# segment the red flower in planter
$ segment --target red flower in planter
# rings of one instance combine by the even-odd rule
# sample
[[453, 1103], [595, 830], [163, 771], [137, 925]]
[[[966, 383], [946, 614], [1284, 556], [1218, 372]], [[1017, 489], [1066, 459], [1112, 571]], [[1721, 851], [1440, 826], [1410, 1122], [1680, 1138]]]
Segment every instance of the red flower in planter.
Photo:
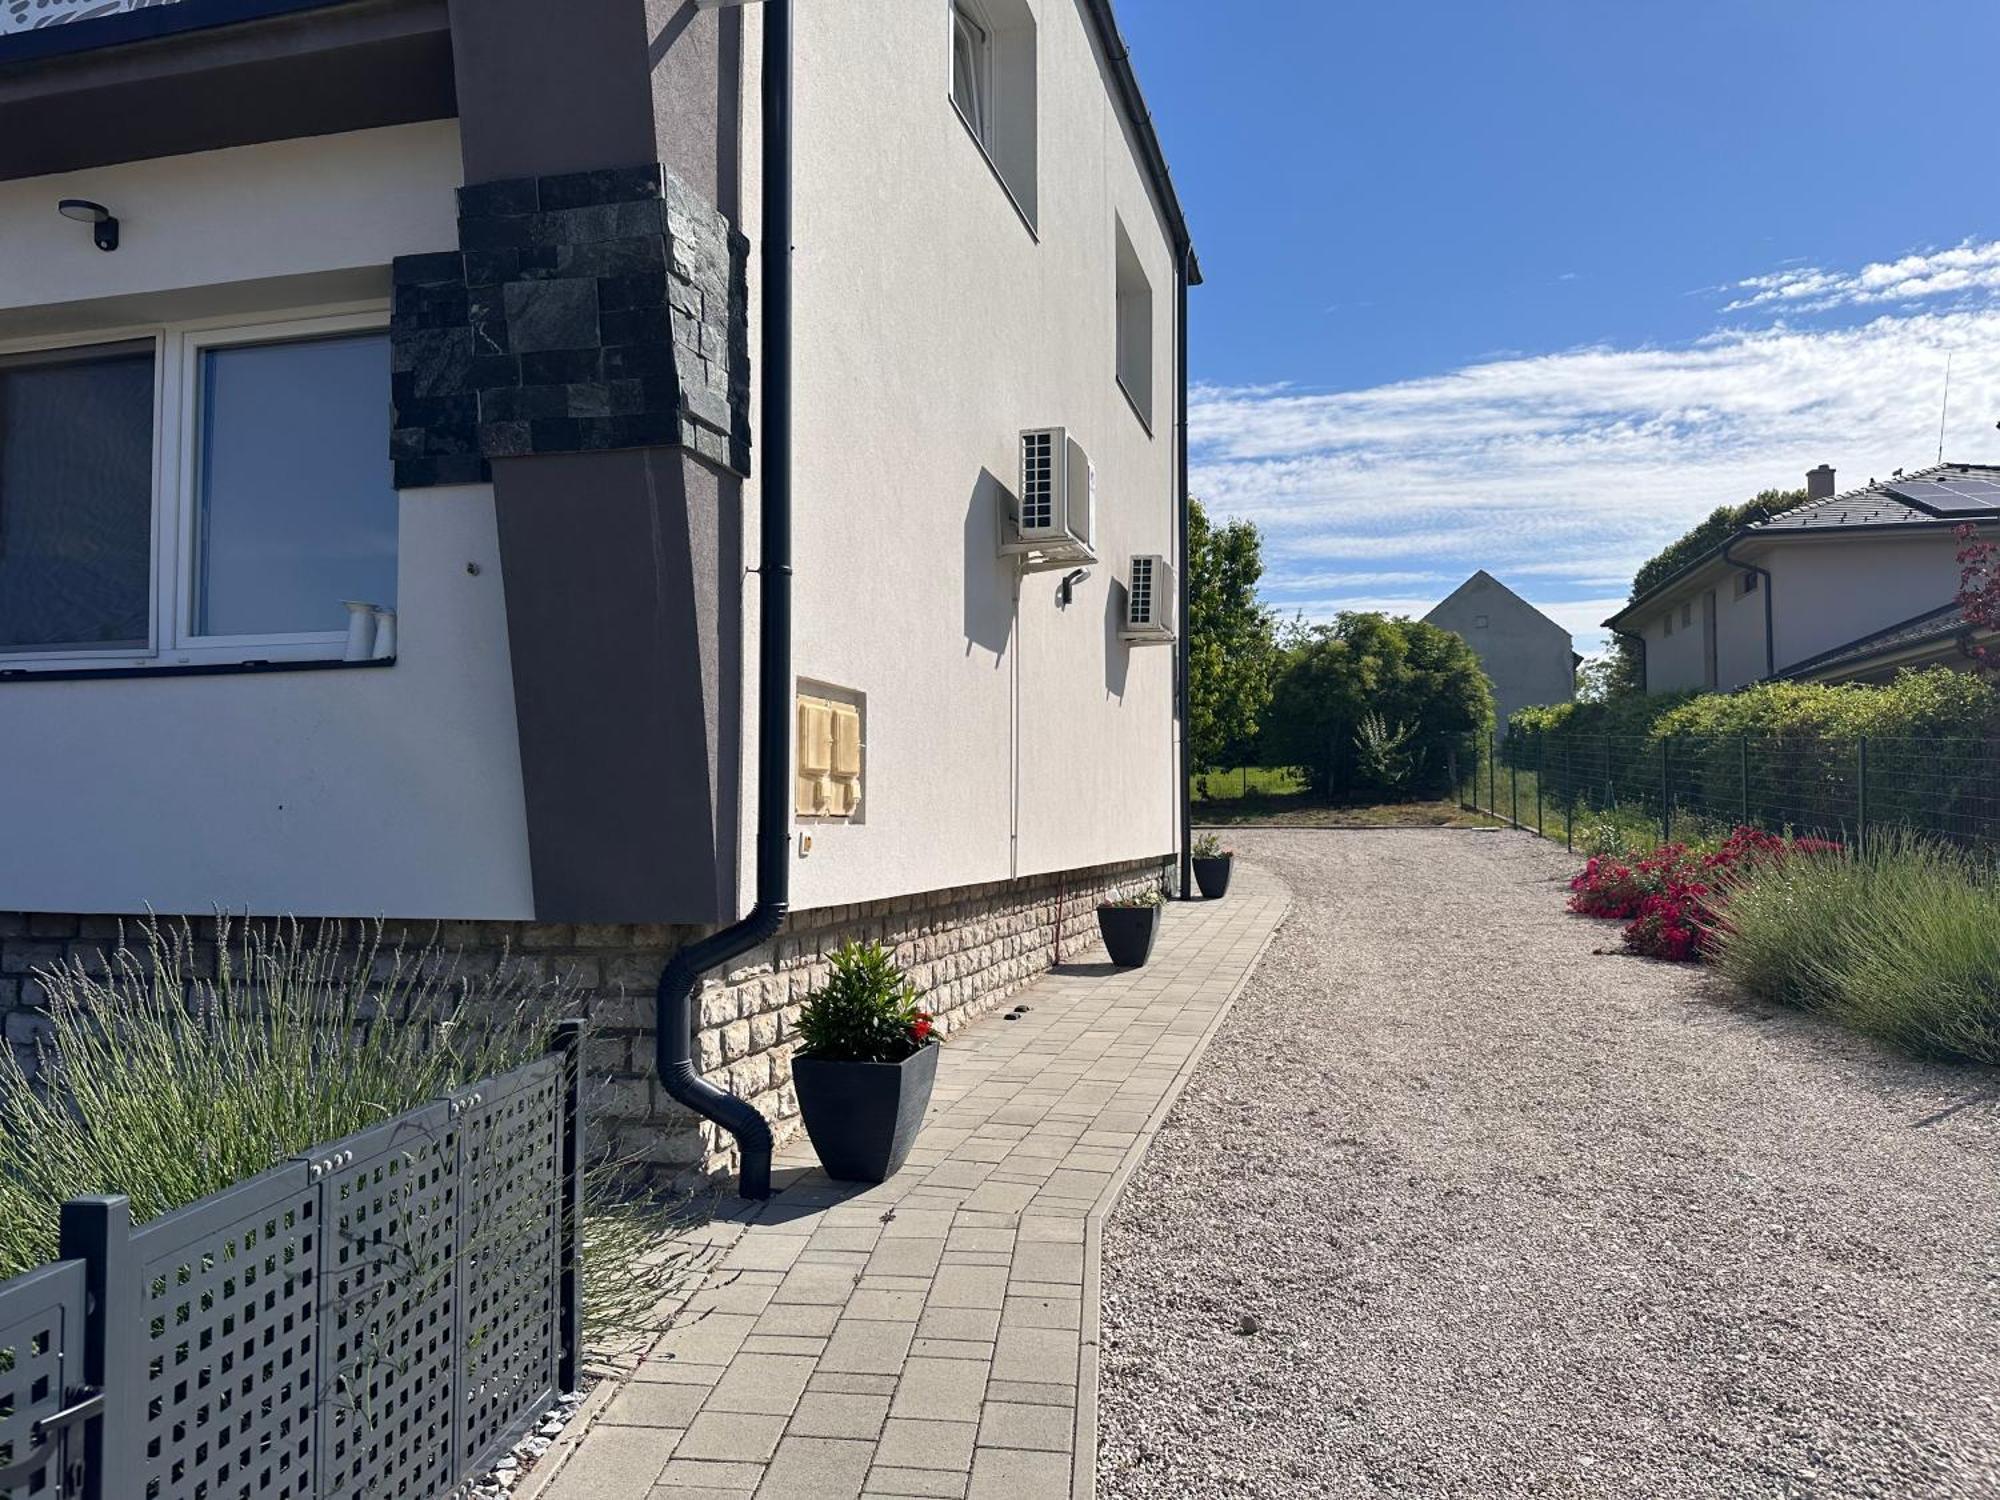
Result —
[[918, 1010], [909, 1028], [913, 1043], [922, 1044], [928, 1040], [934, 1028], [934, 1016], [926, 1011]]

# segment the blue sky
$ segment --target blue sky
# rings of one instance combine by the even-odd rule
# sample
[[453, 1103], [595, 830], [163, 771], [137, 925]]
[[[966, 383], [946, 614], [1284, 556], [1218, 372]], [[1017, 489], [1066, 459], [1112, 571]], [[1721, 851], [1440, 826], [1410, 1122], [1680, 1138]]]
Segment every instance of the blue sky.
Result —
[[1843, 487], [1935, 458], [1945, 362], [1953, 369], [1946, 457], [2000, 462], [2000, 129], [1978, 72], [2000, 52], [2000, 7], [1989, 0], [1674, 0], [1369, 0], [1121, 0], [1120, 16], [1188, 209], [1208, 283], [1193, 294], [1193, 486], [1218, 512], [1253, 517], [1265, 531], [1269, 601], [1318, 619], [1357, 606], [1420, 614], [1476, 567], [1487, 567], [1599, 649], [1596, 622], [1622, 602], [1634, 567], [1717, 504], [1800, 483], [1808, 466], [1834, 463]]

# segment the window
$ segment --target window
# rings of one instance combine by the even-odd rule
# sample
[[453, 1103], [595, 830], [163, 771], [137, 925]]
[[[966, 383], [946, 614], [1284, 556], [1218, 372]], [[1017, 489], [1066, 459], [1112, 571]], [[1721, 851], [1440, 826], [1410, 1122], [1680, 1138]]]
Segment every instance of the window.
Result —
[[1759, 584], [1759, 575], [1753, 572], [1742, 572], [1737, 575], [1736, 594], [1739, 598], [1757, 591]]
[[1479, 614], [1474, 617], [1473, 624], [1474, 628], [1488, 628], [1489, 624], [1489, 617], [1484, 614]]
[[1680, 625], [1683, 629], [1692, 627], [1692, 604], [1690, 600], [1682, 604], [1680, 612]]
[[155, 350], [149, 341], [0, 358], [0, 661], [15, 654], [107, 649], [144, 650], [150, 638], [154, 443]]
[[1670, 637], [1674, 634], [1674, 618], [1673, 613], [1671, 610], [1665, 615], [1663, 635]]
[[393, 609], [396, 589], [397, 501], [389, 459], [390, 345], [379, 313], [256, 325], [179, 325], [96, 345], [0, 353], [0, 671], [338, 658], [346, 645], [347, 600]]
[[954, 108], [1030, 231], [1034, 230], [1037, 212], [1037, 143], [1038, 127], [1037, 26], [1027, 0], [946, 0], [950, 27], [949, 91]]
[[965, 5], [954, 3], [951, 8], [953, 32], [952, 45], [952, 97], [966, 123], [983, 146], [992, 150], [991, 119], [988, 107], [992, 74], [992, 44], [988, 32], [968, 11]]
[[1145, 425], [1151, 430], [1153, 398], [1153, 303], [1151, 286], [1121, 218], [1115, 221], [1116, 379]]

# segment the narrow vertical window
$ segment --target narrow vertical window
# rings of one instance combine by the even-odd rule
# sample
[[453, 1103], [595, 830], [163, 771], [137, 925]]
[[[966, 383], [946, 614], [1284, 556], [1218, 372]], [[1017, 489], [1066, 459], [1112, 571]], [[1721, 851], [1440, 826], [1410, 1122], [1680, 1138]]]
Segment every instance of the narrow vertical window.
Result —
[[1115, 377], [1148, 430], [1152, 423], [1153, 391], [1153, 303], [1152, 288], [1122, 220], [1115, 221]]
[[151, 614], [155, 355], [152, 340], [0, 358], [0, 653], [147, 649]]
[[952, 96], [957, 107], [976, 137], [991, 151], [993, 143], [991, 114], [992, 46], [988, 31], [971, 15], [962, 2], [951, 5], [952, 29]]

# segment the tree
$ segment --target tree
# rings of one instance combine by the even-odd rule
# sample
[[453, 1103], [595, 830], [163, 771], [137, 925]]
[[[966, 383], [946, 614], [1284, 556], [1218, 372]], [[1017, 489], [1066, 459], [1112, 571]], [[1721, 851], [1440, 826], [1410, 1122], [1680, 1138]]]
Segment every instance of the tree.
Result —
[[[1643, 564], [1635, 575], [1628, 602], [1639, 599], [1687, 565], [1716, 548], [1744, 528], [1805, 502], [1805, 491], [1766, 490], [1741, 505], [1718, 507], [1704, 520]], [[1613, 649], [1604, 684], [1607, 699], [1645, 691], [1643, 656], [1638, 643], [1627, 635], [1615, 635]]]
[[1584, 659], [1576, 668], [1574, 697], [1576, 702], [1590, 704], [1607, 702], [1613, 695], [1613, 684], [1618, 662], [1615, 652]]
[[1291, 627], [1284, 641], [1262, 742], [1265, 764], [1310, 767], [1316, 787], [1331, 796], [1391, 793], [1433, 791], [1447, 784], [1450, 751], [1467, 737], [1493, 725], [1492, 689], [1473, 650], [1461, 637], [1429, 624], [1372, 613], [1343, 613], [1330, 625]]
[[1271, 613], [1259, 603], [1256, 590], [1263, 571], [1260, 535], [1252, 522], [1238, 520], [1220, 528], [1212, 527], [1199, 500], [1189, 498], [1189, 679], [1188, 732], [1191, 769], [1200, 770], [1226, 765], [1245, 756], [1260, 730], [1260, 718], [1269, 702], [1276, 651]]

